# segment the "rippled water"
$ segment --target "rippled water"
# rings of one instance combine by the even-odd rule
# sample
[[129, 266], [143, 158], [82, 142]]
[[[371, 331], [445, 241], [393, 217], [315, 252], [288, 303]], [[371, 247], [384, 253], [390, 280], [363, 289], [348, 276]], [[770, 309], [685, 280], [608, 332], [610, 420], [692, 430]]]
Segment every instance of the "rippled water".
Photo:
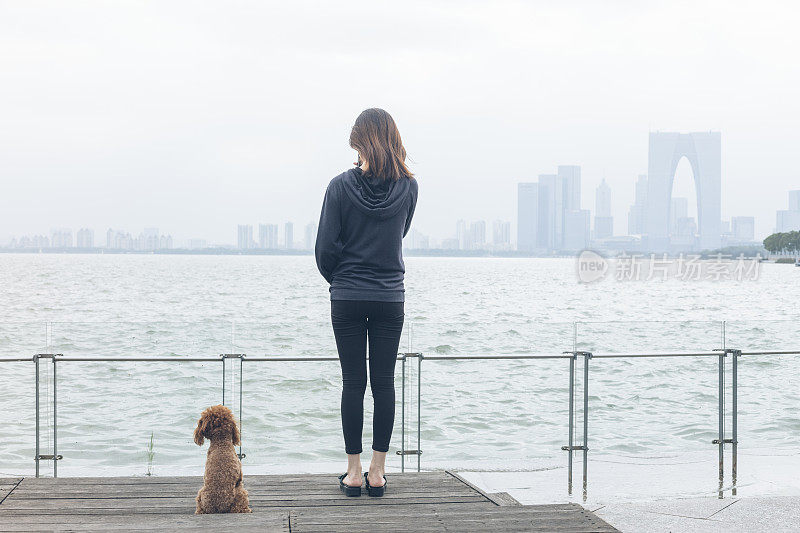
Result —
[[[326, 286], [309, 257], [258, 256], [34, 255], [0, 254], [0, 358], [55, 351], [66, 356], [217, 356], [222, 353], [244, 353], [250, 356], [335, 356]], [[782, 265], [764, 264], [759, 281], [669, 281], [577, 283], [572, 259], [407, 258], [407, 321], [400, 349], [426, 354], [557, 353], [575, 348], [600, 352], [683, 350], [800, 348], [797, 322], [800, 269]], [[152, 433], [154, 474], [200, 471], [205, 452], [191, 441], [199, 411], [222, 400], [222, 362], [189, 363], [99, 362], [58, 362], [58, 452], [65, 457], [59, 464], [60, 474], [146, 473]], [[472, 465], [521, 466], [562, 461], [567, 437], [568, 362], [564, 360], [477, 361], [422, 361], [421, 449], [423, 467]], [[590, 364], [590, 445], [593, 454], [611, 454], [629, 461], [687, 453], [717, 453], [710, 441], [717, 437], [717, 358], [665, 359], [594, 359]], [[338, 362], [244, 362], [242, 380], [242, 415], [244, 463], [252, 471], [279, 471], [290, 466], [339, 462], [343, 449], [338, 410], [340, 379]], [[739, 364], [739, 448], [800, 453], [799, 356], [746, 356]], [[32, 362], [0, 363], [0, 474], [31, 472], [34, 453], [34, 366]], [[406, 362], [406, 448], [416, 448], [417, 359]], [[47, 453], [52, 432], [52, 367], [42, 362], [42, 453]], [[239, 414], [239, 360], [226, 362], [226, 402]], [[390, 458], [392, 468], [400, 465], [394, 450], [401, 448], [401, 366], [398, 362], [398, 415]], [[583, 372], [579, 362], [576, 381], [580, 393]], [[575, 439], [579, 439], [582, 418], [579, 412]], [[371, 431], [367, 423], [364, 438], [367, 450]]]

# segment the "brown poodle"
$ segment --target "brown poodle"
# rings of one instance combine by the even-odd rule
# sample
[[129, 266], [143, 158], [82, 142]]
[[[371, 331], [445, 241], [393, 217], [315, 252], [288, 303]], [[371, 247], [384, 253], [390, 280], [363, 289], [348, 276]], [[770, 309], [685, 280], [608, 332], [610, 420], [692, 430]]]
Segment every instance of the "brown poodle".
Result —
[[204, 484], [197, 496], [196, 514], [227, 513], [250, 513], [248, 494], [242, 483], [242, 468], [240, 460], [236, 453], [234, 446], [240, 444], [240, 433], [232, 411], [223, 405], [215, 405], [203, 411], [194, 432], [194, 441], [202, 447], [205, 437], [210, 440], [204, 476]]

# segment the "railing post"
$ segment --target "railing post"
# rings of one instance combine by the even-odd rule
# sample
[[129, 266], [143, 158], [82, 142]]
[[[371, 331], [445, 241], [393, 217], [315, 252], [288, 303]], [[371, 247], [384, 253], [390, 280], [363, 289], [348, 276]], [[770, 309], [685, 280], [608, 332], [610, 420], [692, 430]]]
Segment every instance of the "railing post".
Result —
[[[580, 450], [583, 452], [583, 495], [585, 500], [587, 493], [588, 459], [588, 392], [589, 374], [588, 368], [589, 360], [592, 356], [592, 352], [576, 351], [571, 352], [563, 352], [570, 355], [570, 366], [568, 432], [568, 445], [562, 446], [562, 450], [568, 451], [568, 494], [572, 495], [573, 481], [573, 451]], [[583, 402], [583, 444], [578, 446], [574, 445], [574, 418], [575, 404], [574, 400], [575, 392], [574, 378], [575, 374], [575, 362], [580, 354], [584, 359]]]
[[222, 405], [225, 406], [226, 390], [226, 369], [225, 354], [221, 354], [220, 356], [222, 364]]
[[583, 391], [584, 395], [583, 400], [584, 407], [583, 420], [583, 444], [582, 448], [583, 452], [583, 497], [585, 502], [587, 495], [588, 461], [588, 428], [589, 406], [588, 402], [589, 396], [589, 361], [592, 357], [592, 352], [583, 352], [584, 360], [584, 378]]
[[[401, 472], [405, 472], [405, 455], [417, 455], [417, 471], [421, 470], [421, 461], [420, 456], [422, 452], [420, 448], [421, 442], [421, 366], [422, 353], [398, 353], [401, 360], [401, 449], [396, 451], [396, 454], [401, 456]], [[405, 437], [406, 435], [406, 379], [406, 362], [409, 357], [418, 357], [417, 370], [417, 450], [407, 450]], [[413, 382], [409, 382], [412, 386], [412, 395], [413, 393]], [[413, 395], [411, 399], [413, 404]]]
[[418, 385], [417, 390], [418, 394], [417, 409], [417, 471], [420, 472], [421, 466], [421, 452], [422, 454], [421, 445], [421, 362], [423, 358], [422, 353], [418, 353]]
[[[738, 493], [736, 488], [738, 465], [738, 360], [742, 353], [740, 349], [726, 348], [720, 351], [718, 377], [719, 384], [718, 401], [718, 438], [711, 441], [719, 447], [719, 487], [718, 498], [723, 499], [724, 471], [724, 444], [731, 444], [732, 460], [731, 470], [732, 482], [732, 496]], [[729, 353], [732, 357], [731, 388], [732, 395], [731, 432], [731, 438], [726, 439], [724, 435], [725, 404], [724, 400], [725, 382], [725, 358]]]
[[39, 362], [40, 354], [34, 355], [35, 371], [35, 477], [40, 477], [40, 383]]
[[738, 396], [737, 392], [738, 386], [737, 380], [738, 368], [738, 360], [741, 355], [741, 350], [737, 349], [732, 351], [732, 472], [732, 496], [737, 494], [736, 484], [737, 480], [737, 471], [738, 467], [737, 463], [738, 433], [737, 434], [738, 426]]
[[242, 414], [243, 396], [243, 362], [246, 354], [239, 354], [240, 369], [239, 382], [239, 419], [240, 439], [239, 452], [238, 454], [240, 461], [247, 456], [242, 452], [242, 448], [243, 418]]
[[[36, 354], [33, 358], [35, 365], [35, 472], [35, 476], [40, 478], [40, 462], [42, 459], [54, 461], [53, 466], [53, 476], [57, 478], [57, 461], [63, 458], [57, 454], [57, 385], [56, 356], [62, 354], [48, 354]], [[49, 358], [52, 362], [53, 394], [52, 400], [53, 404], [53, 431], [52, 454], [41, 454], [41, 431], [40, 427], [41, 423], [41, 404], [40, 379], [41, 373], [40, 364], [40, 360]]]
[[406, 354], [402, 354], [401, 365], [402, 369], [401, 376], [401, 449], [401, 472], [404, 472], [405, 452], [405, 387], [406, 365]]
[[724, 389], [725, 359], [726, 353], [723, 351], [719, 356], [718, 385], [718, 441], [719, 455], [718, 459], [719, 463], [719, 488], [721, 497], [724, 480], [724, 414], [725, 410], [724, 405]]
[[53, 375], [53, 441], [52, 445], [53, 465], [53, 477], [57, 478], [57, 466], [59, 457], [57, 451], [57, 391], [56, 360], [56, 356], [52, 355]]
[[573, 479], [573, 457], [574, 443], [573, 439], [574, 433], [574, 379], [575, 361], [577, 356], [577, 352], [563, 352], [570, 354], [569, 361], [569, 385], [568, 389], [569, 393], [568, 431], [568, 446], [562, 446], [562, 450], [568, 451], [568, 494], [572, 495]]

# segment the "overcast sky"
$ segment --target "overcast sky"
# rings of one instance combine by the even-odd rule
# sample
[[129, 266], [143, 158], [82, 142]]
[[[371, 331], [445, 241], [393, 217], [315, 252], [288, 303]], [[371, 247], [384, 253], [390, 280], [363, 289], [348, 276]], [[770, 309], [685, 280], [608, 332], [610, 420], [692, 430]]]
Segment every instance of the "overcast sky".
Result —
[[[755, 215], [757, 238], [773, 231], [776, 209], [786, 209], [788, 189], [800, 187], [800, 61], [800, 8], [796, 2], [636, 2], [475, 2], [457, 1], [331, 2], [63, 1], [0, 0], [0, 242], [19, 234], [47, 233], [54, 227], [118, 228], [137, 234], [147, 225], [180, 238], [201, 237], [213, 242], [236, 242], [236, 224], [293, 221], [301, 227], [317, 217], [325, 186], [332, 177], [352, 166], [355, 157], [347, 141], [352, 122], [362, 109], [375, 106], [387, 109], [397, 122], [421, 185], [415, 227], [440, 238], [454, 232], [457, 218], [516, 221], [516, 184], [570, 163], [583, 166], [583, 207], [594, 210], [594, 189], [604, 176], [611, 187], [616, 233], [625, 233], [637, 174], [646, 173], [648, 131], [722, 131], [722, 216]], [[678, 192], [691, 190], [691, 171], [679, 172]]]

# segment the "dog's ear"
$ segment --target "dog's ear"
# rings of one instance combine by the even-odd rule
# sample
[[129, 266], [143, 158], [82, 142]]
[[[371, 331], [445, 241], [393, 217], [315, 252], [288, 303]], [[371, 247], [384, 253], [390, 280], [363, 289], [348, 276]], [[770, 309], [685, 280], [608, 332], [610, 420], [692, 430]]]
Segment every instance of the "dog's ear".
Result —
[[232, 441], [234, 445], [239, 445], [241, 444], [240, 435], [240, 431], [238, 425], [235, 421], [233, 421], [232, 426], [231, 437], [232, 435]]
[[206, 410], [201, 415], [196, 428], [194, 431], [194, 440], [197, 445], [202, 446], [204, 442], [205, 435], [209, 421], [209, 416]]

